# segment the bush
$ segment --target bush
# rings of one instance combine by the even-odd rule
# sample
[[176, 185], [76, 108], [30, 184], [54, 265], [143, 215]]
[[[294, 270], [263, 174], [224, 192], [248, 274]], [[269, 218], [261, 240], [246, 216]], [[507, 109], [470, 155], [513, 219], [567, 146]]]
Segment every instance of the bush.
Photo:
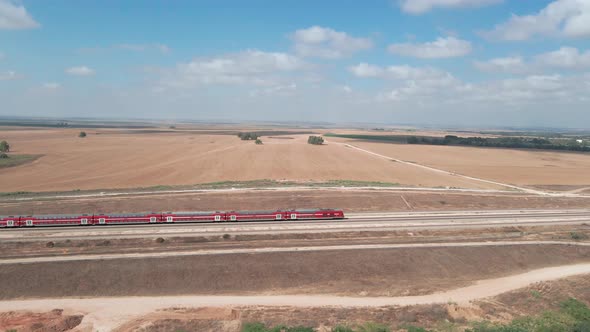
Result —
[[165, 241], [165, 239], [161, 237], [158, 237], [155, 241], [158, 243], [164, 243]]
[[0, 153], [0, 159], [6, 159], [10, 157], [5, 153], [1, 152], [3, 153]]
[[260, 145], [262, 145], [263, 144], [261, 140], [257, 138], [255, 141], [255, 144]]
[[83, 131], [79, 133], [78, 137], [83, 138], [87, 136], [86, 132]]
[[324, 141], [323, 137], [319, 136], [309, 136], [308, 140], [308, 144], [318, 145], [322, 145], [324, 142]]
[[353, 332], [355, 331], [351, 328], [346, 326], [337, 326], [333, 328], [332, 328], [331, 332]]
[[570, 235], [571, 239], [576, 240], [583, 240], [588, 239], [588, 235], [584, 234], [585, 233], [571, 232]]
[[10, 146], [7, 141], [1, 141], [0, 144], [0, 152], [10, 152]]

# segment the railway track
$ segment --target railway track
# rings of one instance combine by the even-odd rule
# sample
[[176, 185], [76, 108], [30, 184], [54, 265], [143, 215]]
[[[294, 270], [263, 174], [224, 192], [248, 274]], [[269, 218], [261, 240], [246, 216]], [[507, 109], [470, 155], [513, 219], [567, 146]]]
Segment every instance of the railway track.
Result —
[[411, 213], [373, 214], [369, 215], [351, 214], [347, 220], [324, 220], [302, 221], [218, 223], [151, 224], [116, 226], [80, 226], [49, 228], [6, 229], [0, 230], [0, 240], [7, 241], [35, 241], [39, 240], [131, 238], [154, 237], [166, 236], [171, 237], [202, 236], [210, 236], [228, 234], [277, 234], [300, 233], [371, 231], [411, 230], [457, 228], [457, 229], [520, 226], [578, 225], [590, 223], [590, 210], [536, 211], [487, 211], [440, 213]]

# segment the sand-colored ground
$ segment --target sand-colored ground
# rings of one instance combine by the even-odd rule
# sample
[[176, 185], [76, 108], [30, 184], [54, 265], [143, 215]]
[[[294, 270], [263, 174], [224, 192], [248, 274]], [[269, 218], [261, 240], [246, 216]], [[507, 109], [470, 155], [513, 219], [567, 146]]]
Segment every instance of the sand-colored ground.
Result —
[[515, 185], [528, 186], [538, 186], [544, 188], [556, 190], [568, 190], [585, 187], [590, 187], [590, 154], [565, 152], [488, 148], [394, 144], [370, 142], [337, 138], [329, 138], [329, 141], [340, 142], [346, 142], [370, 151], [406, 161], [413, 162], [457, 173]]
[[58, 191], [62, 190], [119, 188], [206, 183], [219, 181], [268, 179], [305, 181], [346, 180], [379, 181], [427, 187], [448, 186], [454, 187], [495, 189], [502, 188], [496, 185], [473, 181], [397, 163], [348, 148], [340, 144], [329, 144], [322, 146], [313, 146], [306, 143], [307, 135], [292, 135], [293, 139], [263, 138], [264, 145], [256, 145], [251, 141], [242, 141], [231, 135], [208, 135], [189, 133], [133, 133], [110, 130], [87, 130], [88, 138], [77, 138], [78, 130], [70, 129], [58, 129], [28, 130], [24, 129], [19, 131], [0, 131], [1, 138], [9, 141], [14, 153], [31, 154], [45, 154], [42, 158], [30, 164], [0, 170], [0, 192], [25, 191]]

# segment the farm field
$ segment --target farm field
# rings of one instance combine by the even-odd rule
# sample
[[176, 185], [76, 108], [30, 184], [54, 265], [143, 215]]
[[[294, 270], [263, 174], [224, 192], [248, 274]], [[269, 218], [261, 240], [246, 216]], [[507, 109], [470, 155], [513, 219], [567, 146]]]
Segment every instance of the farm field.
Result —
[[331, 137], [328, 141], [349, 143], [361, 148], [390, 157], [442, 169], [464, 175], [482, 178], [509, 184], [542, 188], [552, 190], [574, 190], [590, 186], [590, 154], [565, 152], [509, 149], [448, 146], [414, 145], [381, 143]]
[[314, 146], [307, 144], [307, 135], [289, 135], [290, 139], [262, 137], [264, 145], [256, 145], [251, 141], [242, 141], [234, 135], [209, 135], [198, 132], [180, 133], [163, 132], [135, 133], [129, 130], [90, 130], [86, 138], [77, 138], [79, 130], [65, 129], [23, 130], [17, 131], [0, 131], [2, 138], [10, 142], [13, 154], [44, 154], [42, 158], [25, 165], [0, 170], [0, 192], [29, 191], [56, 191], [144, 187], [162, 185], [185, 185], [223, 181], [238, 181], [264, 179], [300, 181], [352, 180], [385, 182], [411, 186], [472, 188], [481, 189], [501, 189], [501, 186], [473, 181], [397, 163], [337, 144]]

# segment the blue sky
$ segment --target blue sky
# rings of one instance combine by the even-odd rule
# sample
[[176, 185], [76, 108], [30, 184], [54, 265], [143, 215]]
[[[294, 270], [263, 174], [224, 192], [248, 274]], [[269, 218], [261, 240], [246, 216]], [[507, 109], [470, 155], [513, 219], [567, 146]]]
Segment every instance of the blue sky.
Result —
[[0, 115], [111, 117], [216, 120], [254, 120], [407, 123], [450, 126], [523, 126], [590, 127], [590, 0], [429, 0], [329, 1], [131, 1], [0, 0]]

